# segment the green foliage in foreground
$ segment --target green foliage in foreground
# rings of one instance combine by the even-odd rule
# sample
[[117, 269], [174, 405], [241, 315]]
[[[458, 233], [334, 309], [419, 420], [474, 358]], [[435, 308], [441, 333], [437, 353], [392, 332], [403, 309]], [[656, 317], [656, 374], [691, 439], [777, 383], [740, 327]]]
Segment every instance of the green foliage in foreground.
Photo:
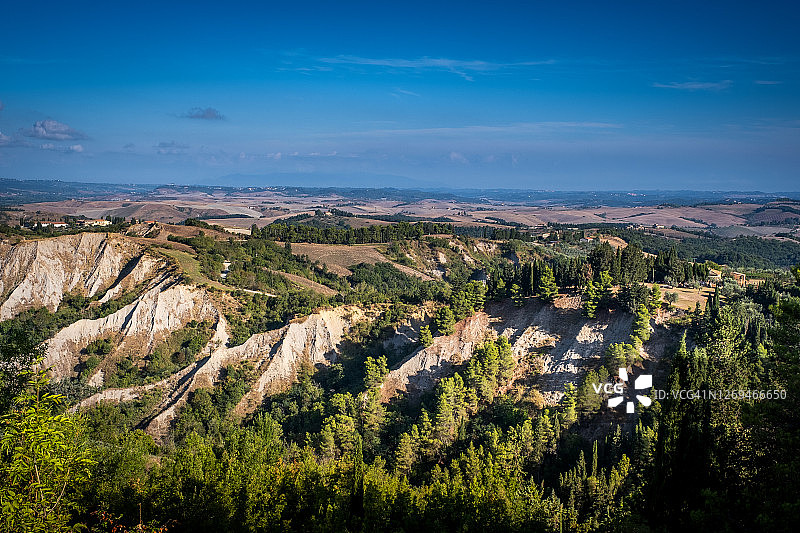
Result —
[[0, 506], [1, 512], [0, 529], [7, 532], [58, 531], [65, 530], [72, 516], [79, 508], [76, 496], [82, 484], [88, 480], [95, 462], [91, 457], [79, 418], [55, 413], [61, 398], [46, 392], [46, 378], [42, 372], [29, 374], [28, 389], [16, 398], [14, 409], [0, 419], [3, 434], [0, 438]]

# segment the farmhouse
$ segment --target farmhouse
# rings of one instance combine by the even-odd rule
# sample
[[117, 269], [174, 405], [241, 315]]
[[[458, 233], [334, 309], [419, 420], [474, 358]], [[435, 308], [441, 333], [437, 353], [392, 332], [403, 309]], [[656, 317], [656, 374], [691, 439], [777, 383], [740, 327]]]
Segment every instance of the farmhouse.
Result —
[[84, 222], [85, 227], [86, 226], [107, 226], [111, 225], [111, 221], [103, 219], [95, 219], [91, 220], [88, 220]]

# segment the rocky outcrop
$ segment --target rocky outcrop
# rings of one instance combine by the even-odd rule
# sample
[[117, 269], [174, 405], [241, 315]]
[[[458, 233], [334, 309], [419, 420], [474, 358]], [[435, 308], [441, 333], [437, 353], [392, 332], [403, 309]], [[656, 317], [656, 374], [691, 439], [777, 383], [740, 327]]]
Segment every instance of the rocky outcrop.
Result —
[[629, 341], [632, 317], [622, 312], [606, 313], [600, 318], [591, 320], [582, 316], [578, 305], [568, 299], [563, 299], [554, 305], [545, 304], [537, 300], [529, 300], [524, 307], [519, 308], [507, 303], [487, 305], [487, 310], [459, 322], [453, 335], [435, 338], [431, 346], [417, 350], [390, 371], [383, 385], [382, 400], [387, 401], [397, 396], [406, 396], [413, 400], [434, 387], [441, 378], [452, 374], [457, 366], [463, 364], [471, 358], [474, 347], [488, 336], [503, 335], [510, 340], [515, 361], [529, 363], [535, 359], [542, 370], [535, 382], [548, 404], [557, 403], [563, 395], [564, 384], [577, 383], [586, 369], [598, 365], [608, 345], [612, 343]]
[[596, 320], [583, 317], [578, 303], [563, 297], [555, 306], [536, 300], [529, 301], [522, 309], [507, 303], [490, 305], [488, 310], [493, 316], [493, 328], [496, 332], [509, 338], [516, 362], [537, 360], [541, 373], [535, 381], [538, 388], [547, 403], [554, 404], [560, 402], [566, 382], [578, 384], [585, 370], [599, 365], [607, 347], [612, 343], [629, 342], [632, 320], [632, 315], [620, 311], [602, 313]]
[[474, 347], [483, 341], [489, 331], [489, 315], [482, 312], [456, 323], [454, 335], [436, 337], [432, 345], [418, 350], [408, 356], [394, 369], [389, 372], [382, 387], [382, 398], [385, 402], [398, 395], [408, 396], [412, 400], [417, 399], [421, 393], [434, 387], [438, 380], [452, 373], [454, 366], [467, 361], [472, 355]]
[[92, 320], [80, 320], [61, 330], [48, 343], [44, 365], [50, 368], [55, 380], [71, 376], [78, 361], [78, 353], [92, 340], [107, 336], [117, 336], [121, 338], [121, 343], [114, 352], [136, 351], [143, 355], [149, 353], [155, 343], [173, 331], [182, 327], [191, 320], [219, 320], [220, 314], [207, 293], [200, 289], [179, 284], [172, 277], [163, 280], [127, 306], [104, 318]]
[[[142, 259], [141, 247], [119, 236], [99, 233], [83, 233], [42, 240], [23, 242], [18, 245], [0, 247], [0, 320], [6, 320], [26, 309], [36, 307], [45, 307], [54, 312], [68, 293], [92, 296], [112, 286], [119, 286], [120, 290], [140, 282], [153, 273], [162, 263], [152, 258]], [[128, 283], [121, 282], [130, 274], [134, 275]]]
[[226, 347], [228, 336], [224, 317], [220, 317], [216, 334], [210, 341], [211, 355], [197, 362], [164, 383], [167, 389], [164, 401], [156, 410], [157, 414], [147, 423], [147, 431], [155, 436], [160, 437], [166, 434], [179, 409], [188, 400], [188, 393], [198, 388], [211, 386], [220, 379], [224, 368], [232, 364], [248, 361], [252, 364], [258, 377], [236, 407], [235, 412], [241, 415], [254, 411], [263, 401], [265, 396], [290, 384], [302, 364], [326, 365], [336, 361], [343, 338], [353, 324], [364, 318], [364, 311], [355, 307], [340, 307], [321, 311], [277, 330], [254, 335], [241, 345], [233, 347]]
[[117, 401], [138, 398], [146, 391], [158, 388], [164, 391], [162, 400], [156, 407], [146, 425], [147, 432], [160, 438], [165, 436], [178, 412], [188, 399], [189, 393], [197, 388], [210, 387], [220, 380], [226, 366], [247, 361], [251, 363], [257, 376], [250, 389], [235, 408], [235, 412], [242, 415], [251, 412], [263, 402], [265, 396], [286, 386], [295, 378], [301, 364], [326, 365], [336, 361], [342, 340], [352, 325], [365, 317], [365, 311], [355, 307], [340, 307], [321, 311], [276, 330], [254, 335], [241, 345], [233, 347], [226, 346], [228, 340], [227, 325], [224, 316], [219, 315], [215, 333], [202, 353], [210, 354], [193, 363], [174, 375], [157, 383], [125, 389], [108, 389], [82, 401], [77, 407], [88, 407], [103, 401]]

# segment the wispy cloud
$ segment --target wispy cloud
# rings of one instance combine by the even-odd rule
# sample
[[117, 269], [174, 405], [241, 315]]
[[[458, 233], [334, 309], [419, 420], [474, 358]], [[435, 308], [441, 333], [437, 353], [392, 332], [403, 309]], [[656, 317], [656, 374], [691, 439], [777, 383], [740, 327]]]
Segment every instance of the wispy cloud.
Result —
[[623, 128], [622, 124], [615, 123], [584, 121], [551, 121], [547, 122], [528, 122], [503, 125], [473, 125], [449, 127], [398, 129], [381, 129], [353, 132], [345, 132], [335, 135], [343, 137], [374, 136], [462, 136], [494, 134], [520, 134], [543, 133], [589, 131], [599, 132], [607, 130], [615, 130]]
[[56, 145], [52, 143], [44, 143], [38, 147], [43, 150], [54, 151], [62, 153], [81, 153], [84, 151], [84, 147], [82, 145], [78, 144], [68, 146], [64, 146]]
[[727, 89], [731, 87], [734, 81], [730, 80], [724, 80], [717, 82], [701, 82], [697, 81], [683, 82], [657, 83], [652, 84], [653, 87], [692, 91], [718, 91]]
[[185, 153], [190, 147], [186, 145], [179, 143], [173, 140], [174, 141], [165, 142], [163, 141], [154, 146], [158, 154], [165, 155], [179, 155]]
[[17, 137], [13, 136], [6, 135], [0, 132], [0, 148], [11, 148], [30, 147], [34, 145], [21, 139]]
[[450, 161], [454, 163], [465, 164], [469, 164], [468, 160], [462, 153], [453, 151], [449, 153], [449, 157]]
[[85, 134], [72, 128], [66, 124], [50, 119], [35, 122], [32, 129], [22, 131], [24, 135], [29, 137], [50, 140], [78, 140], [88, 138]]
[[337, 55], [339, 56], [318, 58], [318, 61], [329, 65], [339, 65], [373, 67], [400, 70], [426, 71], [428, 70], [450, 72], [458, 75], [469, 81], [473, 80], [475, 74], [494, 72], [509, 69], [528, 68], [555, 64], [555, 60], [530, 61], [518, 62], [495, 62], [479, 60], [467, 60], [425, 56], [413, 59], [395, 58], [372, 58], [349, 55]]
[[204, 108], [196, 107], [191, 109], [187, 112], [181, 115], [181, 118], [185, 118], [207, 120], [222, 120], [225, 118], [217, 109], [210, 107]]
[[755, 80], [754, 83], [758, 85], [778, 85], [783, 83], [782, 81], [766, 80]]
[[391, 95], [397, 97], [406, 96], [421, 97], [421, 95], [415, 92], [399, 88], [395, 88]]
[[0, 112], [4, 111], [5, 105], [1, 100], [0, 103]]

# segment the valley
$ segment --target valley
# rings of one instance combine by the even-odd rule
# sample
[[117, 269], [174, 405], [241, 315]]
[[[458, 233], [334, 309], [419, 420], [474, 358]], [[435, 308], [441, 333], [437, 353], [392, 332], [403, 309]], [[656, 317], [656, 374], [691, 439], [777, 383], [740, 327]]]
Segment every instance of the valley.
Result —
[[[86, 423], [87, 443], [114, 465], [106, 480], [119, 479], [117, 452], [139, 454], [137, 474], [151, 485], [138, 499], [156, 524], [175, 516], [182, 525], [206, 523], [181, 505], [167, 516], [155, 504], [165, 481], [179, 478], [168, 470], [199, 448], [208, 450], [209, 468], [220, 468], [235, 439], [265, 438], [255, 456], [270, 477], [292, 475], [282, 462], [303, 460], [302, 475], [322, 475], [325, 483], [353, 474], [353, 460], [367, 469], [372, 491], [418, 498], [408, 516], [430, 521], [424, 498], [436, 485], [437, 468], [463, 475], [459, 461], [480, 459], [486, 468], [498, 468], [504, 457], [516, 457], [504, 473], [480, 483], [516, 483], [527, 476], [550, 491], [532, 496], [533, 502], [564, 501], [586, 525], [601, 518], [571, 502], [571, 495], [588, 489], [564, 477], [563, 461], [579, 469], [591, 450], [603, 476], [619, 476], [632, 467], [641, 476], [653, 474], [661, 411], [680, 408], [675, 403], [657, 401], [654, 391], [673, 388], [687, 357], [703, 362], [708, 350], [742, 354], [737, 361], [756, 376], [772, 357], [764, 348], [775, 307], [798, 291], [789, 269], [745, 269], [747, 275], [709, 260], [686, 260], [677, 253], [688, 239], [715, 239], [687, 234], [660, 235], [622, 228], [521, 227], [467, 226], [434, 221], [325, 226], [321, 221], [342, 215], [333, 209], [291, 222], [280, 221], [241, 231], [189, 217], [179, 223], [115, 219], [103, 229], [9, 228], [0, 248], [0, 353], [29, 357], [50, 391], [63, 399], [63, 413]], [[617, 371], [653, 375], [649, 403], [631, 416], [609, 406], [604, 384], [618, 383]], [[795, 250], [775, 240], [763, 240], [772, 262]], [[624, 498], [625, 487], [603, 478], [613, 498]], [[527, 515], [521, 525], [555, 515], [543, 509]], [[26, 378], [11, 365], [2, 368], [22, 384]], [[284, 480], [283, 494], [299, 494], [300, 488]], [[110, 507], [132, 517], [129, 502]], [[258, 454], [280, 448], [279, 461]], [[312, 510], [289, 519], [304, 525]], [[254, 479], [244, 475], [233, 484], [240, 488]], [[731, 359], [714, 355], [714, 366]], [[369, 512], [387, 512], [382, 503]]]

